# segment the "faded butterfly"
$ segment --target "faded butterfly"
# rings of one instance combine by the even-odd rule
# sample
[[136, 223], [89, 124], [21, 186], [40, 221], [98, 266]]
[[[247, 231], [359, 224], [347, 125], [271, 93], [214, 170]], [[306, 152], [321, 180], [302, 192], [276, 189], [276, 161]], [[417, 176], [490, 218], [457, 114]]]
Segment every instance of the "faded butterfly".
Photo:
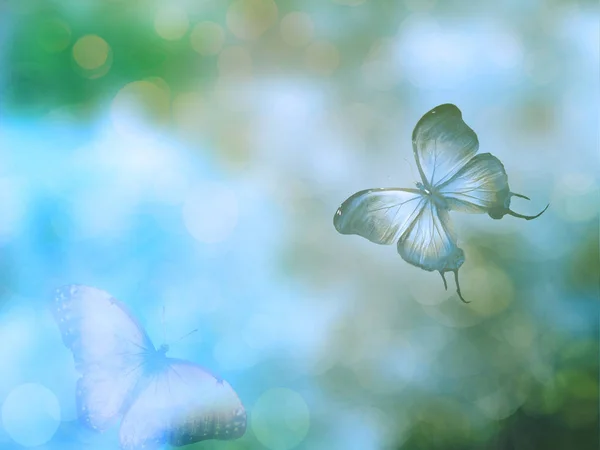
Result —
[[71, 285], [57, 289], [52, 306], [52, 312], [61, 332], [64, 344], [72, 351], [76, 367], [81, 376], [78, 381], [76, 399], [79, 419], [93, 430], [104, 431], [120, 419], [119, 442], [125, 450], [156, 449], [165, 444], [181, 446], [208, 439], [228, 440], [242, 437], [246, 428], [246, 413], [237, 395], [229, 384], [198, 365], [182, 360], [167, 357], [168, 345], [155, 348], [145, 331], [123, 304], [104, 291], [92, 287]]
[[458, 295], [462, 301], [467, 303], [461, 293], [458, 277], [458, 271], [465, 259], [463, 250], [457, 246], [457, 239], [450, 222], [449, 211], [472, 213], [486, 213], [494, 219], [500, 219], [506, 214], [529, 220], [539, 217], [548, 207], [536, 215], [527, 216], [516, 213], [509, 208], [512, 196], [530, 200], [526, 196], [510, 192], [505, 168], [498, 158], [489, 153], [477, 154], [479, 145], [477, 135], [462, 119], [461, 111], [453, 104], [443, 104], [426, 113], [419, 121], [414, 129], [412, 138], [413, 150], [421, 181], [416, 183], [417, 189], [407, 188], [382, 188], [363, 190], [351, 196], [339, 207], [334, 216], [334, 226], [340, 234], [357, 234], [377, 244], [391, 244], [396, 242], [398, 252], [405, 261], [427, 271], [439, 271], [447, 290], [445, 272], [454, 272]]

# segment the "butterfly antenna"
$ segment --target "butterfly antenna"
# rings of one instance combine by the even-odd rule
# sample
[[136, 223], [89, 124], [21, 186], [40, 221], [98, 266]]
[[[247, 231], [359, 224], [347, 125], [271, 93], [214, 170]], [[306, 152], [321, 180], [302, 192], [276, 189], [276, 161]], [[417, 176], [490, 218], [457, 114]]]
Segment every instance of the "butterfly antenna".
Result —
[[172, 343], [174, 344], [179, 342], [188, 337], [194, 333], [198, 331], [198, 329], [194, 329], [181, 337]]
[[444, 284], [445, 290], [447, 290], [447, 282], [445, 278], [444, 272], [441, 271], [439, 272], [443, 280]]
[[536, 218], [540, 216], [548, 209], [549, 205], [549, 203], [541, 212], [533, 216], [522, 215], [515, 212], [509, 209], [507, 212], [507, 214], [515, 217], [520, 218], [527, 220], [531, 220]]
[[466, 301], [463, 297], [461, 291], [459, 283], [458, 274], [458, 270], [454, 270], [455, 280], [457, 288], [457, 293], [462, 302], [466, 303], [470, 303], [470, 301]]
[[416, 176], [415, 175], [415, 174], [412, 166], [410, 162], [407, 158], [403, 158], [409, 166], [411, 172], [411, 176], [412, 176], [414, 180], [418, 180], [420, 178]]
[[166, 308], [163, 304], [162, 312], [162, 316], [161, 320], [163, 336], [163, 342], [165, 343], [167, 342], [166, 329]]

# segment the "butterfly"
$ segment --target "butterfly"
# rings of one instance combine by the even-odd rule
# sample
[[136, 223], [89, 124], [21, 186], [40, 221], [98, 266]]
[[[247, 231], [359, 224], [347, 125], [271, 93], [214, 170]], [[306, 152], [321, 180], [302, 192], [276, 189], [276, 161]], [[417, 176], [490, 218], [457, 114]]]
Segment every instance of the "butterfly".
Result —
[[165, 355], [169, 349], [167, 345], [155, 348], [145, 331], [124, 305], [106, 292], [96, 288], [80, 285], [67, 285], [56, 290], [51, 309], [60, 330], [63, 342], [73, 353], [76, 369], [81, 375], [77, 383], [76, 398], [78, 418], [87, 426], [98, 431], [104, 431], [121, 418], [119, 437], [121, 447], [126, 450], [155, 449], [167, 443], [177, 447], [208, 439], [230, 440], [242, 437], [246, 428], [246, 412], [236, 393], [228, 383], [198, 365], [184, 360], [170, 358]]
[[545, 212], [549, 204], [539, 213], [533, 216], [520, 215], [510, 209], [511, 197], [517, 197], [530, 200], [527, 196], [510, 192], [506, 171], [501, 161], [490, 153], [477, 154], [479, 146], [477, 135], [463, 120], [461, 111], [454, 104], [443, 104], [427, 112], [418, 122], [414, 129], [412, 137], [413, 152], [422, 182], [416, 182], [416, 188], [381, 188], [362, 190], [349, 197], [336, 211], [333, 222], [337, 231], [342, 234], [356, 234], [378, 244], [388, 244], [397, 243], [397, 251], [405, 261], [427, 271], [439, 271], [447, 291], [446, 272], [454, 272], [458, 296], [463, 302], [468, 303], [462, 296], [457, 272], [466, 259], [463, 250], [457, 246], [457, 239], [449, 218], [449, 211], [472, 213], [486, 213], [494, 219], [500, 219], [506, 215], [529, 220], [535, 219]]

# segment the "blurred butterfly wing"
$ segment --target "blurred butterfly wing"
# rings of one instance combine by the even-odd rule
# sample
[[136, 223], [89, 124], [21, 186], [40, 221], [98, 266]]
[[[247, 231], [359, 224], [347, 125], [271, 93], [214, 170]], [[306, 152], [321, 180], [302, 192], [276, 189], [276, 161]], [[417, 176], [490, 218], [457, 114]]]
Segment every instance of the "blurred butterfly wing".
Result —
[[93, 429], [105, 429], [118, 418], [132, 391], [141, 376], [146, 352], [153, 347], [148, 337], [123, 304], [101, 290], [85, 286], [72, 285], [59, 288], [56, 292], [52, 306], [52, 312], [61, 332], [64, 344], [72, 351], [77, 369], [82, 375], [77, 384], [77, 403], [79, 418]]
[[475, 133], [462, 119], [462, 113], [454, 104], [443, 104], [426, 113], [419, 121], [415, 127], [412, 138], [413, 150], [418, 168], [422, 179], [426, 187], [436, 186], [452, 178], [478, 151], [478, 139]]
[[465, 166], [446, 182], [436, 187], [437, 191], [447, 200], [450, 210], [471, 213], [487, 213], [498, 207], [508, 207], [510, 202], [510, 194], [507, 175], [503, 165], [499, 159], [489, 153], [475, 155]]
[[350, 197], [339, 207], [334, 216], [334, 225], [337, 231], [342, 234], [355, 234], [363, 237], [375, 243], [388, 245], [394, 243], [417, 215], [425, 200], [420, 191], [415, 189], [387, 188], [364, 190], [356, 193]]
[[437, 208], [433, 202], [427, 200], [424, 206], [406, 231], [400, 238], [398, 242], [398, 252], [404, 260], [411, 264], [428, 271], [438, 271], [443, 272], [447, 271], [458, 270], [464, 261], [464, 252], [456, 244], [456, 238], [452, 229], [447, 210]]
[[95, 430], [103, 431], [112, 426], [123, 413], [123, 408], [127, 404], [142, 373], [141, 368], [135, 366], [123, 375], [118, 375], [121, 369], [115, 368], [101, 368], [93, 369], [85, 373], [77, 382], [76, 404], [79, 420], [87, 426]]
[[140, 392], [123, 419], [119, 435], [121, 444], [124, 450], [152, 449], [166, 443], [176, 446], [181, 446], [205, 440], [213, 439], [226, 440], [240, 438], [246, 431], [246, 414], [243, 406], [236, 393], [226, 381], [218, 379], [199, 366], [185, 361], [168, 359], [170, 363], [164, 370], [156, 373], [149, 378], [146, 386]]

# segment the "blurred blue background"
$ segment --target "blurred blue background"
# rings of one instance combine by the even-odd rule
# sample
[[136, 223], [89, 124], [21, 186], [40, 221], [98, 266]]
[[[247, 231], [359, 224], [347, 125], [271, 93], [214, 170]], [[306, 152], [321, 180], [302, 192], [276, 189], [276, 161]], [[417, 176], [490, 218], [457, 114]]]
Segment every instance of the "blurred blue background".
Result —
[[[231, 382], [249, 412], [248, 432], [240, 441], [195, 443], [190, 449], [308, 449], [313, 450], [598, 448], [599, 275], [598, 172], [599, 17], [597, 2], [557, 0], [487, 3], [425, 0], [235, 1], [9, 0], [0, 6], [0, 364], [0, 448], [117, 449], [118, 426], [102, 435], [87, 431], [76, 422], [74, 364], [46, 307], [55, 287], [76, 282], [102, 288], [130, 306], [157, 346], [163, 342], [162, 312], [165, 308], [167, 343], [198, 327], [199, 331], [172, 345], [170, 355], [202, 364]], [[492, 152], [504, 163], [512, 190], [530, 197], [532, 202], [516, 199], [512, 208], [524, 214], [538, 213], [549, 201], [550, 209], [537, 220], [527, 222], [508, 217], [496, 222], [487, 216], [452, 215], [466, 259], [460, 278], [467, 306], [434, 275], [406, 264], [393, 249], [336, 233], [331, 221], [338, 204], [358, 190], [374, 187], [412, 187], [417, 178], [409, 136], [419, 117], [437, 104], [454, 102], [479, 137], [481, 152]]]

